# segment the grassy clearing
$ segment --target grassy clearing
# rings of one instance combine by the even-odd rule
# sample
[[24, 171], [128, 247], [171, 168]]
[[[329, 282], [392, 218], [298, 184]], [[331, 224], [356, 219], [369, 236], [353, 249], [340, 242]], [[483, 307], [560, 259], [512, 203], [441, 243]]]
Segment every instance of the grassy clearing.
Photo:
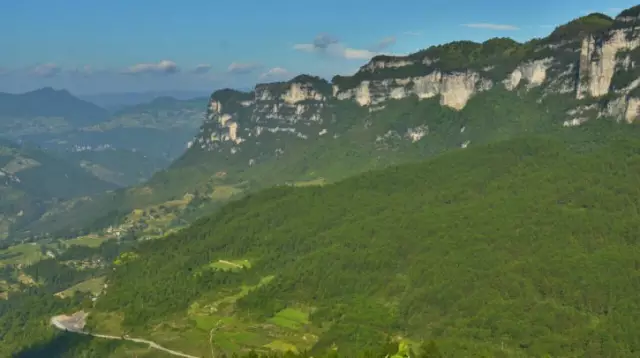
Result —
[[87, 325], [95, 332], [103, 334], [118, 335], [122, 335], [123, 331], [122, 324], [123, 319], [123, 315], [118, 313], [112, 312], [107, 313], [105, 312], [98, 312], [92, 311], [88, 317], [87, 321]]
[[62, 298], [73, 296], [76, 292], [89, 292], [95, 295], [96, 294], [100, 293], [104, 285], [105, 277], [101, 276], [84, 281], [77, 284], [73, 286], [66, 290], [60, 292], [55, 295]]
[[10, 292], [12, 292], [16, 291], [20, 289], [20, 285], [13, 283], [8, 282], [5, 280], [0, 280], [0, 299], [7, 299]]
[[24, 244], [16, 245], [0, 251], [0, 266], [8, 264], [23, 264], [27, 265], [35, 263], [39, 261], [45, 257], [41, 252], [39, 246], [33, 242], [28, 244]]
[[274, 317], [273, 317], [268, 320], [268, 322], [284, 328], [298, 330], [305, 326], [309, 324], [309, 314], [300, 310], [292, 308], [287, 308], [277, 313]]
[[221, 260], [214, 262], [209, 265], [212, 269], [223, 270], [238, 270], [244, 268], [251, 268], [251, 264], [249, 260]]
[[17, 280], [21, 283], [25, 285], [32, 286], [37, 285], [37, 284], [33, 279], [32, 277], [28, 275], [21, 271], [20, 270], [17, 274]]
[[[0, 267], [8, 264], [19, 265], [17, 264], [30, 265], [48, 257], [41, 252], [40, 245], [36, 243], [28, 243], [26, 244], [19, 244], [0, 251]], [[63, 241], [65, 246], [69, 247], [73, 245], [93, 247], [97, 247], [109, 238], [106, 238], [93, 235], [89, 235]], [[49, 244], [44, 246], [51, 247]]]
[[326, 184], [326, 180], [323, 178], [319, 178], [315, 179], [306, 181], [298, 181], [294, 183], [294, 186], [298, 187], [313, 186], [321, 186], [325, 184]]
[[242, 190], [237, 188], [237, 187], [230, 185], [218, 185], [220, 186], [216, 186], [210, 196], [214, 200], [226, 200], [233, 196], [234, 195], [242, 192]]
[[93, 235], [84, 236], [64, 241], [68, 246], [77, 245], [79, 246], [96, 247], [100, 246], [104, 241], [108, 240], [108, 238], [98, 236]]
[[274, 340], [268, 344], [263, 347], [270, 349], [271, 350], [285, 352], [290, 351], [295, 353], [299, 353], [297, 347], [289, 343], [279, 340]]
[[245, 296], [252, 290], [260, 287], [267, 284], [273, 280], [274, 276], [270, 275], [262, 278], [258, 284], [254, 286], [242, 286], [240, 292], [234, 295], [226, 297], [216, 302], [217, 304], [226, 303], [235, 303], [239, 299]]
[[8, 173], [13, 174], [17, 173], [21, 171], [41, 165], [39, 162], [33, 159], [24, 157], [18, 156], [4, 166], [3, 170]]
[[[274, 350], [284, 352], [288, 351], [297, 352], [304, 349], [309, 349], [317, 340], [318, 336], [307, 332], [310, 327], [308, 309], [300, 308], [288, 308], [281, 311], [269, 322], [259, 322], [236, 316], [232, 310], [223, 309], [218, 310], [219, 306], [229, 307], [252, 290], [269, 283], [275, 276], [266, 276], [255, 285], [242, 286], [233, 291], [225, 293], [217, 293], [212, 297], [202, 299], [192, 304], [187, 313], [173, 316], [143, 331], [127, 332], [133, 336], [137, 336], [152, 340], [166, 347], [195, 355], [210, 356], [212, 351], [229, 353], [252, 349], [259, 351]], [[121, 325], [122, 318], [116, 314], [92, 313], [91, 319], [96, 325], [95, 331], [118, 335], [125, 333]], [[228, 261], [232, 263], [250, 265], [247, 260]]]

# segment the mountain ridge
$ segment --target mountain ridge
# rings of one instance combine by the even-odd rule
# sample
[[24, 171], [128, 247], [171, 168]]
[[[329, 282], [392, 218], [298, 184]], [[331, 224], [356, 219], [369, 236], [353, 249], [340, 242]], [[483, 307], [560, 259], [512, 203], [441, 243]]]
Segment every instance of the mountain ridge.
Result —
[[92, 103], [80, 99], [74, 96], [68, 91], [64, 89], [60, 90], [56, 90], [50, 87], [46, 87], [19, 94], [0, 93], [0, 118], [5, 117], [60, 117], [67, 120], [74, 126], [94, 124], [105, 120], [108, 116], [107, 110]]
[[[601, 98], [609, 93], [621, 95], [596, 108], [576, 104], [574, 116], [562, 124], [569, 126], [584, 121], [580, 114], [595, 108], [598, 116], [609, 116], [632, 121], [636, 119], [639, 106], [636, 97], [622, 98], [626, 94], [632, 94], [637, 85], [620, 79], [619, 71], [612, 70], [624, 65], [623, 70], [634, 71], [635, 63], [627, 59], [620, 61], [615, 57], [638, 48], [637, 32], [634, 27], [637, 20], [618, 16], [615, 20], [601, 14], [590, 14], [558, 27], [546, 38], [534, 39], [522, 44], [506, 38], [493, 38], [482, 43], [459, 41], [431, 47], [406, 56], [376, 56], [351, 76], [334, 76], [330, 82], [310, 75], [299, 75], [286, 82], [265, 83], [257, 84], [251, 93], [232, 92], [243, 99], [232, 104], [227, 100], [222, 101], [231, 90], [218, 91], [212, 94], [208, 111], [208, 125], [213, 128], [194, 139], [200, 148], [215, 146], [213, 138], [239, 143], [244, 139], [239, 134], [243, 124], [255, 127], [259, 124], [237, 120], [238, 105], [248, 108], [253, 106], [253, 117], [261, 112], [268, 120], [267, 105], [273, 105], [271, 118], [277, 117], [277, 111], [289, 106], [294, 109], [297, 115], [310, 112], [308, 122], [319, 122], [323, 105], [330, 106], [332, 101], [354, 101], [371, 112], [383, 109], [385, 101], [415, 96], [422, 100], [439, 96], [441, 105], [457, 110], [462, 110], [473, 95], [501, 86], [512, 92], [525, 86], [527, 90], [542, 88], [545, 92], [542, 96], [574, 93], [574, 100]], [[615, 93], [610, 88], [612, 83], [617, 83]], [[597, 57], [595, 53], [603, 53], [604, 57]], [[314, 103], [314, 108], [304, 107]]]
[[[430, 47], [406, 56], [376, 56], [351, 76], [335, 76], [331, 81], [310, 75], [298, 75], [287, 81], [257, 84], [251, 92], [226, 89], [214, 91], [209, 98], [204, 122], [184, 153], [165, 170], [157, 173], [146, 184], [120, 192], [114, 197], [95, 199], [96, 209], [79, 205], [77, 218], [98, 211], [97, 207], [112, 207], [116, 210], [133, 210], [211, 191], [214, 187], [242, 186], [245, 193], [274, 185], [322, 179], [330, 182], [367, 170], [421, 159], [444, 151], [507, 139], [520, 134], [559, 131], [597, 119], [632, 122], [638, 117], [640, 94], [636, 94], [640, 75], [639, 33], [635, 26], [639, 19], [621, 15], [613, 19], [600, 14], [589, 14], [557, 27], [547, 37], [522, 43], [506, 38], [495, 38], [479, 43], [460, 41]], [[215, 202], [219, 194], [208, 194]], [[195, 210], [208, 210], [208, 205]]]

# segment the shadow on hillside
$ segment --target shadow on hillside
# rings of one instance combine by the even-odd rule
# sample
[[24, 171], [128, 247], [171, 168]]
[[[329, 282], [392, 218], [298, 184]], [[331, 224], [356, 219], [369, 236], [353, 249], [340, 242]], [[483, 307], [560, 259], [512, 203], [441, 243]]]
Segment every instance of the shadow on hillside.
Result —
[[13, 354], [12, 357], [17, 358], [69, 358], [81, 356], [85, 357], [104, 357], [124, 343], [120, 341], [102, 340], [88, 336], [71, 333], [60, 333], [48, 341], [39, 343], [24, 350]]

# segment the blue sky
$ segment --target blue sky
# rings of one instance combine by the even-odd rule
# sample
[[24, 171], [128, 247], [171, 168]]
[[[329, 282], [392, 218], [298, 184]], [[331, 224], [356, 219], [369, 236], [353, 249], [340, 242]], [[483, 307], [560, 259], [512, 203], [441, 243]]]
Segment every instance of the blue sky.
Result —
[[621, 10], [637, 4], [626, 0], [400, 0], [182, 0], [112, 0], [108, 1], [68, 0], [21, 0], [4, 2], [0, 14], [0, 91], [21, 92], [45, 86], [68, 89], [77, 94], [158, 90], [211, 90], [222, 87], [249, 87], [256, 83], [286, 79], [302, 72], [330, 78], [333, 74], [351, 74], [375, 53], [405, 54], [433, 45], [461, 39], [481, 41], [498, 36], [508, 36], [520, 41], [547, 35], [553, 27], [590, 12], [598, 11], [614, 16]]

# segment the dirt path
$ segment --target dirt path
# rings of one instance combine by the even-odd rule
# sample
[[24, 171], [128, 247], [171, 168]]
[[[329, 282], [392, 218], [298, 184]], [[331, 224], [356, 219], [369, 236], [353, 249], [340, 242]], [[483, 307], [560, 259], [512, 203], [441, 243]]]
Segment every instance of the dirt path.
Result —
[[184, 353], [166, 348], [160, 345], [155, 342], [147, 340], [140, 338], [135, 338], [115, 336], [100, 334], [96, 334], [77, 329], [73, 326], [69, 326], [65, 320], [61, 319], [61, 316], [56, 316], [51, 318], [51, 324], [58, 328], [58, 329], [79, 334], [87, 335], [99, 338], [115, 340], [126, 340], [130, 341], [149, 345], [149, 347], [168, 353], [172, 355], [187, 358], [203, 358], [201, 357], [195, 356]]

